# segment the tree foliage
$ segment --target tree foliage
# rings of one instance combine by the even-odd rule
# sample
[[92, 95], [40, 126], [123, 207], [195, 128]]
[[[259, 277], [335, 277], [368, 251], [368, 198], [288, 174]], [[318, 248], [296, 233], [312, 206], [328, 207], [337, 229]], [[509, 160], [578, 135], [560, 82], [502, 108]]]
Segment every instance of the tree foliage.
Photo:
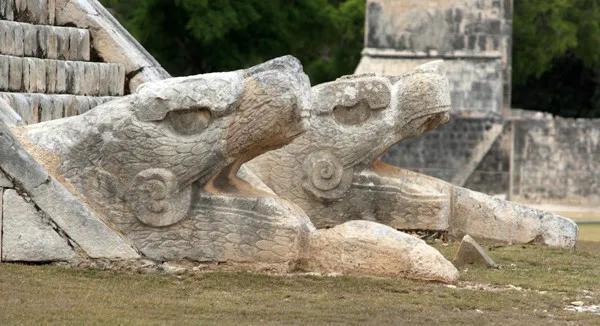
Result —
[[[102, 0], [131, 32], [158, 60], [174, 76], [236, 69], [253, 65], [276, 56], [291, 54], [299, 58], [313, 83], [327, 81], [352, 72], [358, 63], [363, 45], [363, 31], [366, 0]], [[543, 110], [566, 116], [600, 117], [600, 0], [514, 0], [513, 85], [513, 105], [521, 108]]]
[[515, 0], [515, 8], [513, 24], [514, 36], [513, 63], [513, 105], [524, 108], [542, 110], [561, 115], [576, 117], [600, 117], [600, 0]]
[[250, 66], [274, 57], [286, 54], [292, 54], [300, 59], [313, 82], [322, 82], [352, 72], [359, 59], [362, 46], [365, 0], [243, 0], [104, 0], [103, 3], [112, 10], [131, 32], [165, 67], [172, 75], [185, 75], [215, 71], [221, 71]]

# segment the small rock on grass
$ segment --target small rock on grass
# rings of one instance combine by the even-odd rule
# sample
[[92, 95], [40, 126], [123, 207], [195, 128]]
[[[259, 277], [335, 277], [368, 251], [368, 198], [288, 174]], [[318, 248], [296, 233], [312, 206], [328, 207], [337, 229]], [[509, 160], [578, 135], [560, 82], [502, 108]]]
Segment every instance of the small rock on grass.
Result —
[[497, 268], [497, 264], [493, 260], [487, 253], [485, 249], [480, 246], [471, 236], [465, 235], [462, 240], [459, 248], [453, 260], [454, 265], [458, 267], [469, 265], [477, 265], [495, 268]]

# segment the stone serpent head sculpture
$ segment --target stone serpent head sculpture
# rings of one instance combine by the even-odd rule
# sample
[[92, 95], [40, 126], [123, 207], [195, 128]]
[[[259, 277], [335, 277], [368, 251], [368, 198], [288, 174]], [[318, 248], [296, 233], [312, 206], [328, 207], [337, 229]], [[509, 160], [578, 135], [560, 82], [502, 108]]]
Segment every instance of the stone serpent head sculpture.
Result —
[[[151, 256], [168, 256], [170, 244], [159, 243], [167, 236], [174, 236], [168, 227], [198, 214], [199, 197], [227, 193], [240, 197], [251, 196], [257, 191], [236, 177], [237, 169], [245, 162], [262, 153], [282, 146], [304, 131], [302, 116], [309, 113], [310, 83], [300, 64], [295, 58], [287, 56], [275, 59], [245, 70], [167, 79], [142, 85], [135, 93], [107, 103], [79, 116], [28, 126], [17, 132], [33, 154], [58, 178], [64, 181], [87, 202], [136, 243], [141, 250]], [[193, 247], [193, 239], [188, 236], [187, 240], [179, 240], [184, 246]], [[193, 230], [198, 225], [189, 225]]]
[[[344, 148], [360, 141], [361, 137], [349, 139], [342, 133], [327, 134], [327, 125], [322, 125], [323, 132], [336, 144], [336, 137], [347, 145], [328, 152], [315, 145], [309, 159], [299, 155], [307, 172], [319, 169], [319, 178], [305, 178], [304, 190], [328, 203], [340, 196], [331, 183], [348, 182], [346, 168], [357, 162], [367, 163], [369, 157], [379, 155], [392, 143], [415, 129], [399, 127], [390, 132], [395, 120], [404, 118], [398, 111], [386, 109], [398, 101], [389, 93], [392, 83], [387, 77], [372, 81], [361, 77], [343, 79], [353, 89], [316, 87], [312, 95], [308, 79], [297, 60], [288, 55], [245, 70], [170, 79], [144, 84], [135, 93], [102, 105], [82, 115], [13, 129], [20, 143], [45, 169], [85, 203], [112, 229], [120, 232], [143, 257], [158, 260], [184, 260], [233, 263], [252, 268], [398, 276], [453, 282], [459, 273], [441, 254], [421, 240], [380, 224], [366, 221], [350, 222], [324, 232], [316, 230], [306, 214], [296, 205], [277, 196], [247, 169], [239, 169], [244, 162], [289, 143], [307, 129], [314, 114], [335, 116], [350, 127], [366, 119], [372, 123], [369, 133], [370, 145], [361, 147], [363, 152], [348, 153]], [[426, 129], [446, 118], [445, 94], [434, 92], [439, 85], [423, 83], [422, 94], [444, 95], [426, 105], [438, 114], [434, 120], [414, 107], [414, 115], [406, 119], [406, 124]], [[345, 101], [333, 111], [329, 110], [329, 104], [318, 106], [330, 92], [345, 92]], [[257, 188], [236, 177], [238, 170]], [[358, 115], [348, 108], [353, 106], [362, 107]], [[442, 78], [437, 78], [441, 86], [446, 81]]]
[[332, 82], [314, 86], [312, 99], [313, 113], [309, 119], [307, 132], [283, 148], [266, 153], [246, 164], [263, 181], [280, 196], [297, 204], [306, 212], [318, 228], [326, 228], [351, 220], [370, 220], [389, 225], [396, 229], [446, 231], [457, 236], [468, 233], [475, 237], [506, 242], [528, 242], [536, 240], [550, 245], [570, 247], [574, 245], [578, 230], [572, 221], [553, 214], [543, 212], [454, 186], [443, 181], [386, 164], [379, 160], [379, 156], [394, 144], [410, 137], [415, 137], [448, 121], [450, 106], [448, 82], [437, 70], [438, 62], [432, 62], [417, 68], [411, 73], [395, 77], [384, 77], [372, 75], [357, 75], [344, 77]]

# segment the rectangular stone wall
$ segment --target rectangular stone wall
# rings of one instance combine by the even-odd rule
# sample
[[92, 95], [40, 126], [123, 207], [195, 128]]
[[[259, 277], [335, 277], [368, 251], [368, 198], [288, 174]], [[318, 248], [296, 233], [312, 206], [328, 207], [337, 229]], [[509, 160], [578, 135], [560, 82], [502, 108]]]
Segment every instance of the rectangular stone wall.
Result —
[[502, 56], [509, 46], [510, 28], [507, 24], [512, 20], [511, 1], [501, 0], [383, 0], [369, 0], [367, 6], [367, 30], [365, 44], [367, 48], [385, 48], [417, 54], [443, 55], [476, 54], [492, 56]]
[[584, 119], [544, 118], [542, 119], [526, 119], [514, 121], [514, 147], [512, 185], [513, 190], [512, 197], [516, 200], [535, 203], [547, 203], [600, 206], [600, 119]]

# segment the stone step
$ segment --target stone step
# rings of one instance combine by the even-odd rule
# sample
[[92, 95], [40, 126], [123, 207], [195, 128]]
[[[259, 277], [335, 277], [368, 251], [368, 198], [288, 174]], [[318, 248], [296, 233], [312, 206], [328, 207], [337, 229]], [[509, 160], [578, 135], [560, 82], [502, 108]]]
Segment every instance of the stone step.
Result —
[[35, 93], [20, 93], [0, 92], [0, 98], [6, 101], [22, 118], [24, 123], [31, 124], [81, 114], [96, 106], [114, 99], [116, 97], [108, 97], [79, 96], [64, 94], [54, 94], [54, 95]]
[[90, 34], [88, 30], [84, 29], [43, 25], [34, 25], [27, 23], [8, 21], [0, 21], [0, 54], [19, 56], [66, 60], [73, 60], [90, 61]]
[[53, 25], [55, 22], [56, 0], [0, 0], [0, 19], [14, 21], [27, 22], [35, 24]]
[[0, 91], [24, 92], [31, 93], [64, 94], [99, 96], [119, 96], [124, 94], [125, 70], [124, 65], [113, 63], [105, 63], [74, 61], [65, 61], [0, 55]]

